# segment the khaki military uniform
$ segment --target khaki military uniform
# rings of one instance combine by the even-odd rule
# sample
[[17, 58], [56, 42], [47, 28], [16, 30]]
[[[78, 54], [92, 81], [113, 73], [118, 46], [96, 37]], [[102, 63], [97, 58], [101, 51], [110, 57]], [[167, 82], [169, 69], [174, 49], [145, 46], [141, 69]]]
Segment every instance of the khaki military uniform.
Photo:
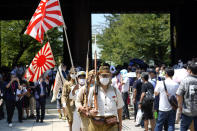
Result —
[[[86, 96], [86, 86], [82, 86], [84, 87], [80, 88], [78, 93], [77, 98], [75, 102], [75, 104], [78, 111], [79, 107], [84, 106], [87, 101]], [[81, 120], [82, 124], [81, 122], [81, 127], [82, 131], [88, 131], [89, 120], [90, 119], [81, 113], [80, 114]]]
[[[118, 114], [117, 110], [122, 108], [124, 105], [124, 103], [122, 99], [121, 94], [118, 89], [115, 88], [111, 86], [110, 85], [107, 89], [107, 91], [104, 91], [102, 87], [98, 87], [98, 93], [97, 97], [98, 105], [98, 113], [96, 117], [105, 118], [113, 117], [117, 117], [118, 120]], [[109, 125], [106, 123], [102, 125], [97, 125], [91, 117], [90, 123], [88, 127], [88, 131], [118, 131], [118, 124]], [[94, 107], [94, 88], [91, 88], [89, 93], [88, 100], [88, 104], [90, 107]]]
[[65, 107], [66, 115], [66, 116], [68, 120], [68, 122], [73, 122], [73, 114], [75, 104], [74, 106], [74, 100], [73, 102], [70, 98], [69, 100], [69, 95], [71, 91], [71, 87], [74, 86], [74, 83], [70, 82], [72, 81], [67, 82], [69, 81], [65, 82], [62, 92], [62, 96], [61, 100], [64, 107]]

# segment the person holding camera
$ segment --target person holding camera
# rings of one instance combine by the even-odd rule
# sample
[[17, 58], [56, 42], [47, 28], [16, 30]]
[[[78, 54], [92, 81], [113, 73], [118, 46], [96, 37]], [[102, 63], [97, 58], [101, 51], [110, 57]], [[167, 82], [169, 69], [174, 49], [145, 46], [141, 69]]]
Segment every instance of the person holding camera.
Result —
[[7, 84], [5, 94], [6, 109], [7, 111], [7, 121], [9, 125], [9, 127], [12, 127], [12, 119], [13, 117], [16, 104], [16, 92], [17, 90], [20, 85], [19, 79], [16, 77], [17, 76], [12, 74], [11, 77], [11, 79], [9, 83]]

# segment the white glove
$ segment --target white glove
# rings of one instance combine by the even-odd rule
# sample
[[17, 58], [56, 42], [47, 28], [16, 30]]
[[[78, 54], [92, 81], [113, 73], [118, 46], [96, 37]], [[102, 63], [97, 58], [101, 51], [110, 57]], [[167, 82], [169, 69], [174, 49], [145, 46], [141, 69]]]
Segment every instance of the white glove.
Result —
[[66, 106], [66, 103], [62, 103], [62, 105], [65, 109]]

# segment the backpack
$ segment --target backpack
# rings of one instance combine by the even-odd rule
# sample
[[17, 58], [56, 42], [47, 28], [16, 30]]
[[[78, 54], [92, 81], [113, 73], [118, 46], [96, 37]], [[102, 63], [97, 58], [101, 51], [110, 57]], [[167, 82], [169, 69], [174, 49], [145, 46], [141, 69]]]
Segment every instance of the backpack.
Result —
[[[153, 92], [149, 87], [146, 92], [146, 96], [145, 94], [144, 98], [142, 102], [142, 106], [146, 106], [152, 104], [154, 101], [154, 96]], [[151, 83], [151, 85], [152, 85], [152, 84]]]

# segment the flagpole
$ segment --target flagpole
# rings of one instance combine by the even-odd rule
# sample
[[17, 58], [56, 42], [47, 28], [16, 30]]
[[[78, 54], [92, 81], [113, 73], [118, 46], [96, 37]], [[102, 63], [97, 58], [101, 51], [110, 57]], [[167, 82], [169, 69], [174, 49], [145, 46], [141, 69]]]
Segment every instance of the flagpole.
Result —
[[63, 16], [62, 12], [61, 7], [60, 1], [58, 0], [59, 1], [60, 9], [61, 14], [63, 22], [63, 27], [65, 35], [67, 45], [68, 49], [71, 62], [71, 65], [74, 69], [74, 66], [71, 52], [69, 43], [67, 34], [65, 22]]
[[[77, 72], [75, 72], [73, 61], [71, 52], [69, 43], [66, 29], [66, 25], [63, 17], [61, 6], [60, 1], [58, 0], [60, 8], [61, 16], [62, 16], [63, 26], [64, 31], [67, 45], [69, 53], [71, 64], [72, 67], [75, 75], [76, 75]], [[77, 84], [77, 80], [75, 76], [75, 83]]]
[[88, 80], [89, 68], [89, 47], [90, 41], [88, 41], [88, 48], [86, 62], [86, 96], [85, 100], [86, 98], [85, 103], [86, 109], [88, 106], [88, 100], [89, 86]]

